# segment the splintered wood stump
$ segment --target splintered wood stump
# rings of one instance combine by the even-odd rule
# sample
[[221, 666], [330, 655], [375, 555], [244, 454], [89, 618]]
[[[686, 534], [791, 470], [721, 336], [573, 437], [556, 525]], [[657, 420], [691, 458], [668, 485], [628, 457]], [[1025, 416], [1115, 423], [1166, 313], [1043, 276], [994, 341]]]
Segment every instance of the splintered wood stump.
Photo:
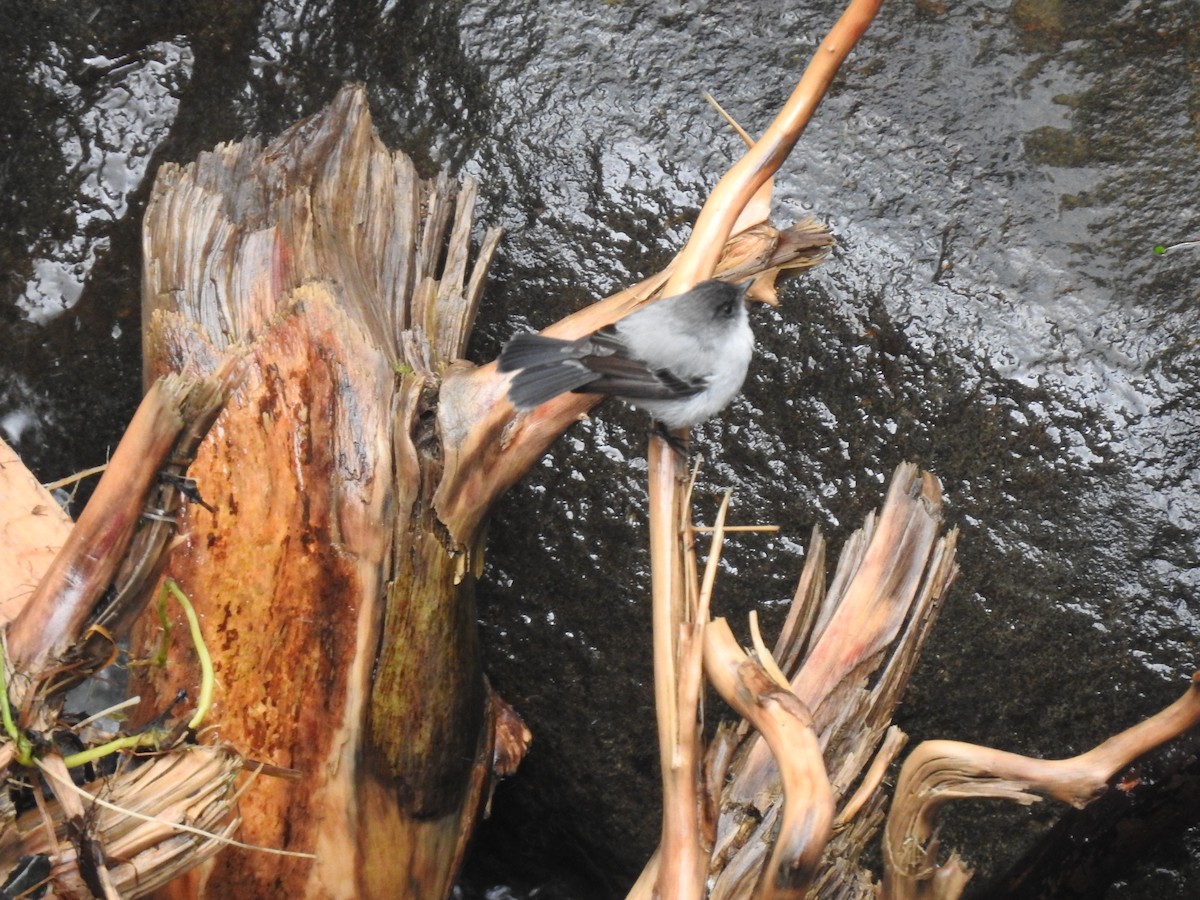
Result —
[[[300, 781], [259, 784], [243, 805], [244, 842], [314, 854], [307, 860], [233, 850], [173, 889], [176, 896], [438, 898], [447, 894], [489, 776], [514, 769], [530, 737], [517, 716], [489, 691], [479, 667], [472, 586], [481, 566], [481, 525], [487, 509], [597, 397], [570, 393], [518, 417], [506, 397], [507, 375], [460, 361], [499, 233], [489, 231], [468, 268], [474, 184], [467, 182], [455, 201], [448, 177], [422, 182], [405, 156], [387, 152], [371, 128], [362, 89], [348, 88], [321, 114], [294, 127], [265, 148], [254, 141], [220, 147], [188, 167], [164, 166], [146, 213], [143, 329], [147, 380], [167, 371], [207, 373], [240, 361], [241, 381], [190, 470], [208, 507], [193, 503], [182, 514], [182, 544], [168, 569], [200, 609], [214, 651], [219, 691], [213, 733], [253, 759], [298, 771]], [[832, 241], [824, 228], [809, 220], [779, 231], [763, 223], [730, 239], [715, 274], [731, 281], [757, 277], [767, 294], [778, 270], [808, 268], [825, 256]], [[662, 273], [565, 319], [551, 330], [562, 337], [589, 333], [652, 301], [668, 276]], [[176, 663], [139, 677], [145, 717], [196, 681], [195, 665]], [[148, 624], [138, 644], [148, 649], [158, 636]], [[193, 652], [176, 639], [176, 659]]]
[[[187, 167], [164, 166], [148, 208], [145, 224], [144, 339], [146, 378], [170, 371], [210, 373], [230, 354], [240, 357], [241, 381], [189, 472], [211, 512], [193, 503], [183, 512], [182, 541], [168, 568], [198, 609], [214, 657], [218, 687], [212, 734], [257, 761], [296, 770], [299, 780], [260, 778], [242, 802], [242, 842], [314, 854], [301, 860], [233, 848], [167, 891], [170, 896], [437, 898], [447, 894], [492, 764], [494, 705], [479, 665], [469, 544], [452, 541], [430, 508], [443, 468], [432, 408], [444, 364], [462, 355], [497, 233], [485, 238], [473, 271], [467, 269], [474, 185], [454, 192], [448, 178], [424, 182], [404, 155], [387, 151], [374, 132], [361, 88], [345, 88], [329, 108], [264, 147], [254, 140], [220, 147]], [[170, 665], [138, 675], [146, 713], [161, 711], [176, 691], [196, 684], [193, 654], [184, 638], [174, 638]], [[147, 650], [159, 637], [149, 621], [136, 644]]]

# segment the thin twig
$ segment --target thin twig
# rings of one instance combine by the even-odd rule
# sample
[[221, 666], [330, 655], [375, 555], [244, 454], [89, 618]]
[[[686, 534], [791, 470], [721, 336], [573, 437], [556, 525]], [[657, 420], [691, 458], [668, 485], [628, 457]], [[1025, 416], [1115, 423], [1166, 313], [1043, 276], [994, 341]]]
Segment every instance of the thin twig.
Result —
[[52, 482], [46, 483], [42, 485], [44, 489], [51, 492], [55, 490], [78, 482], [88, 477], [102, 473], [107, 469], [109, 464], [106, 463], [101, 465], [88, 468]]
[[[726, 525], [721, 529], [724, 533], [739, 532], [752, 532], [775, 533], [780, 530], [780, 526], [776, 525]], [[692, 531], [703, 533], [711, 533], [717, 530], [715, 526], [698, 526], [694, 525], [690, 527]]]

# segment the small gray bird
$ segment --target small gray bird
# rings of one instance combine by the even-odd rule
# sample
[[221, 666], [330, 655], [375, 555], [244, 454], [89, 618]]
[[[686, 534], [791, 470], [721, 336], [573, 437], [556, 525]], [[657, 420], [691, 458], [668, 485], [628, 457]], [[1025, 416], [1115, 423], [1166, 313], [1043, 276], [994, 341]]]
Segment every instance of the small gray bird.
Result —
[[567, 391], [613, 395], [648, 412], [671, 431], [697, 424], [720, 412], [742, 388], [755, 343], [748, 319], [745, 297], [750, 282], [737, 285], [711, 279], [682, 294], [660, 300], [612, 324], [571, 342], [529, 333], [516, 335], [502, 348], [497, 370], [516, 373], [509, 387], [509, 399], [518, 410], [529, 410]]

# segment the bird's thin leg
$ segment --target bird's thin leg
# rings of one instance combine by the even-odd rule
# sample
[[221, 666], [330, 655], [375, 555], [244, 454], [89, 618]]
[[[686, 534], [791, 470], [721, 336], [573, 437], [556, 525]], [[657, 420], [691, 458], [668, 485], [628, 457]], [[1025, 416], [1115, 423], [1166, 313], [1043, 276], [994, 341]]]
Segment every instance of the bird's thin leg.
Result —
[[664, 423], [656, 419], [653, 422], [653, 431], [659, 436], [677, 453], [686, 460], [688, 456], [688, 445], [686, 439], [671, 431], [667, 427]]

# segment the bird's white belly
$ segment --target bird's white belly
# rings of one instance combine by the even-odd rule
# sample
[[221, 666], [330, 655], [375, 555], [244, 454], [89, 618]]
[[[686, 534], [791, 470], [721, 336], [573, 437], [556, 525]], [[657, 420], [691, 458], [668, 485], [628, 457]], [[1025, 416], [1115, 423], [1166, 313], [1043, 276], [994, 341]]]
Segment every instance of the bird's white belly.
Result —
[[684, 356], [676, 355], [675, 364], [664, 366], [683, 380], [702, 376], [712, 371], [710, 354], [722, 353], [727, 364], [718, 367], [720, 374], [710, 379], [705, 389], [690, 398], [679, 398], [668, 401], [652, 400], [629, 400], [631, 404], [643, 409], [672, 430], [690, 426], [706, 420], [722, 410], [741, 389], [753, 351], [753, 334], [748, 326], [735, 332], [732, 339], [720, 347], [701, 347], [698, 341], [693, 353]]

